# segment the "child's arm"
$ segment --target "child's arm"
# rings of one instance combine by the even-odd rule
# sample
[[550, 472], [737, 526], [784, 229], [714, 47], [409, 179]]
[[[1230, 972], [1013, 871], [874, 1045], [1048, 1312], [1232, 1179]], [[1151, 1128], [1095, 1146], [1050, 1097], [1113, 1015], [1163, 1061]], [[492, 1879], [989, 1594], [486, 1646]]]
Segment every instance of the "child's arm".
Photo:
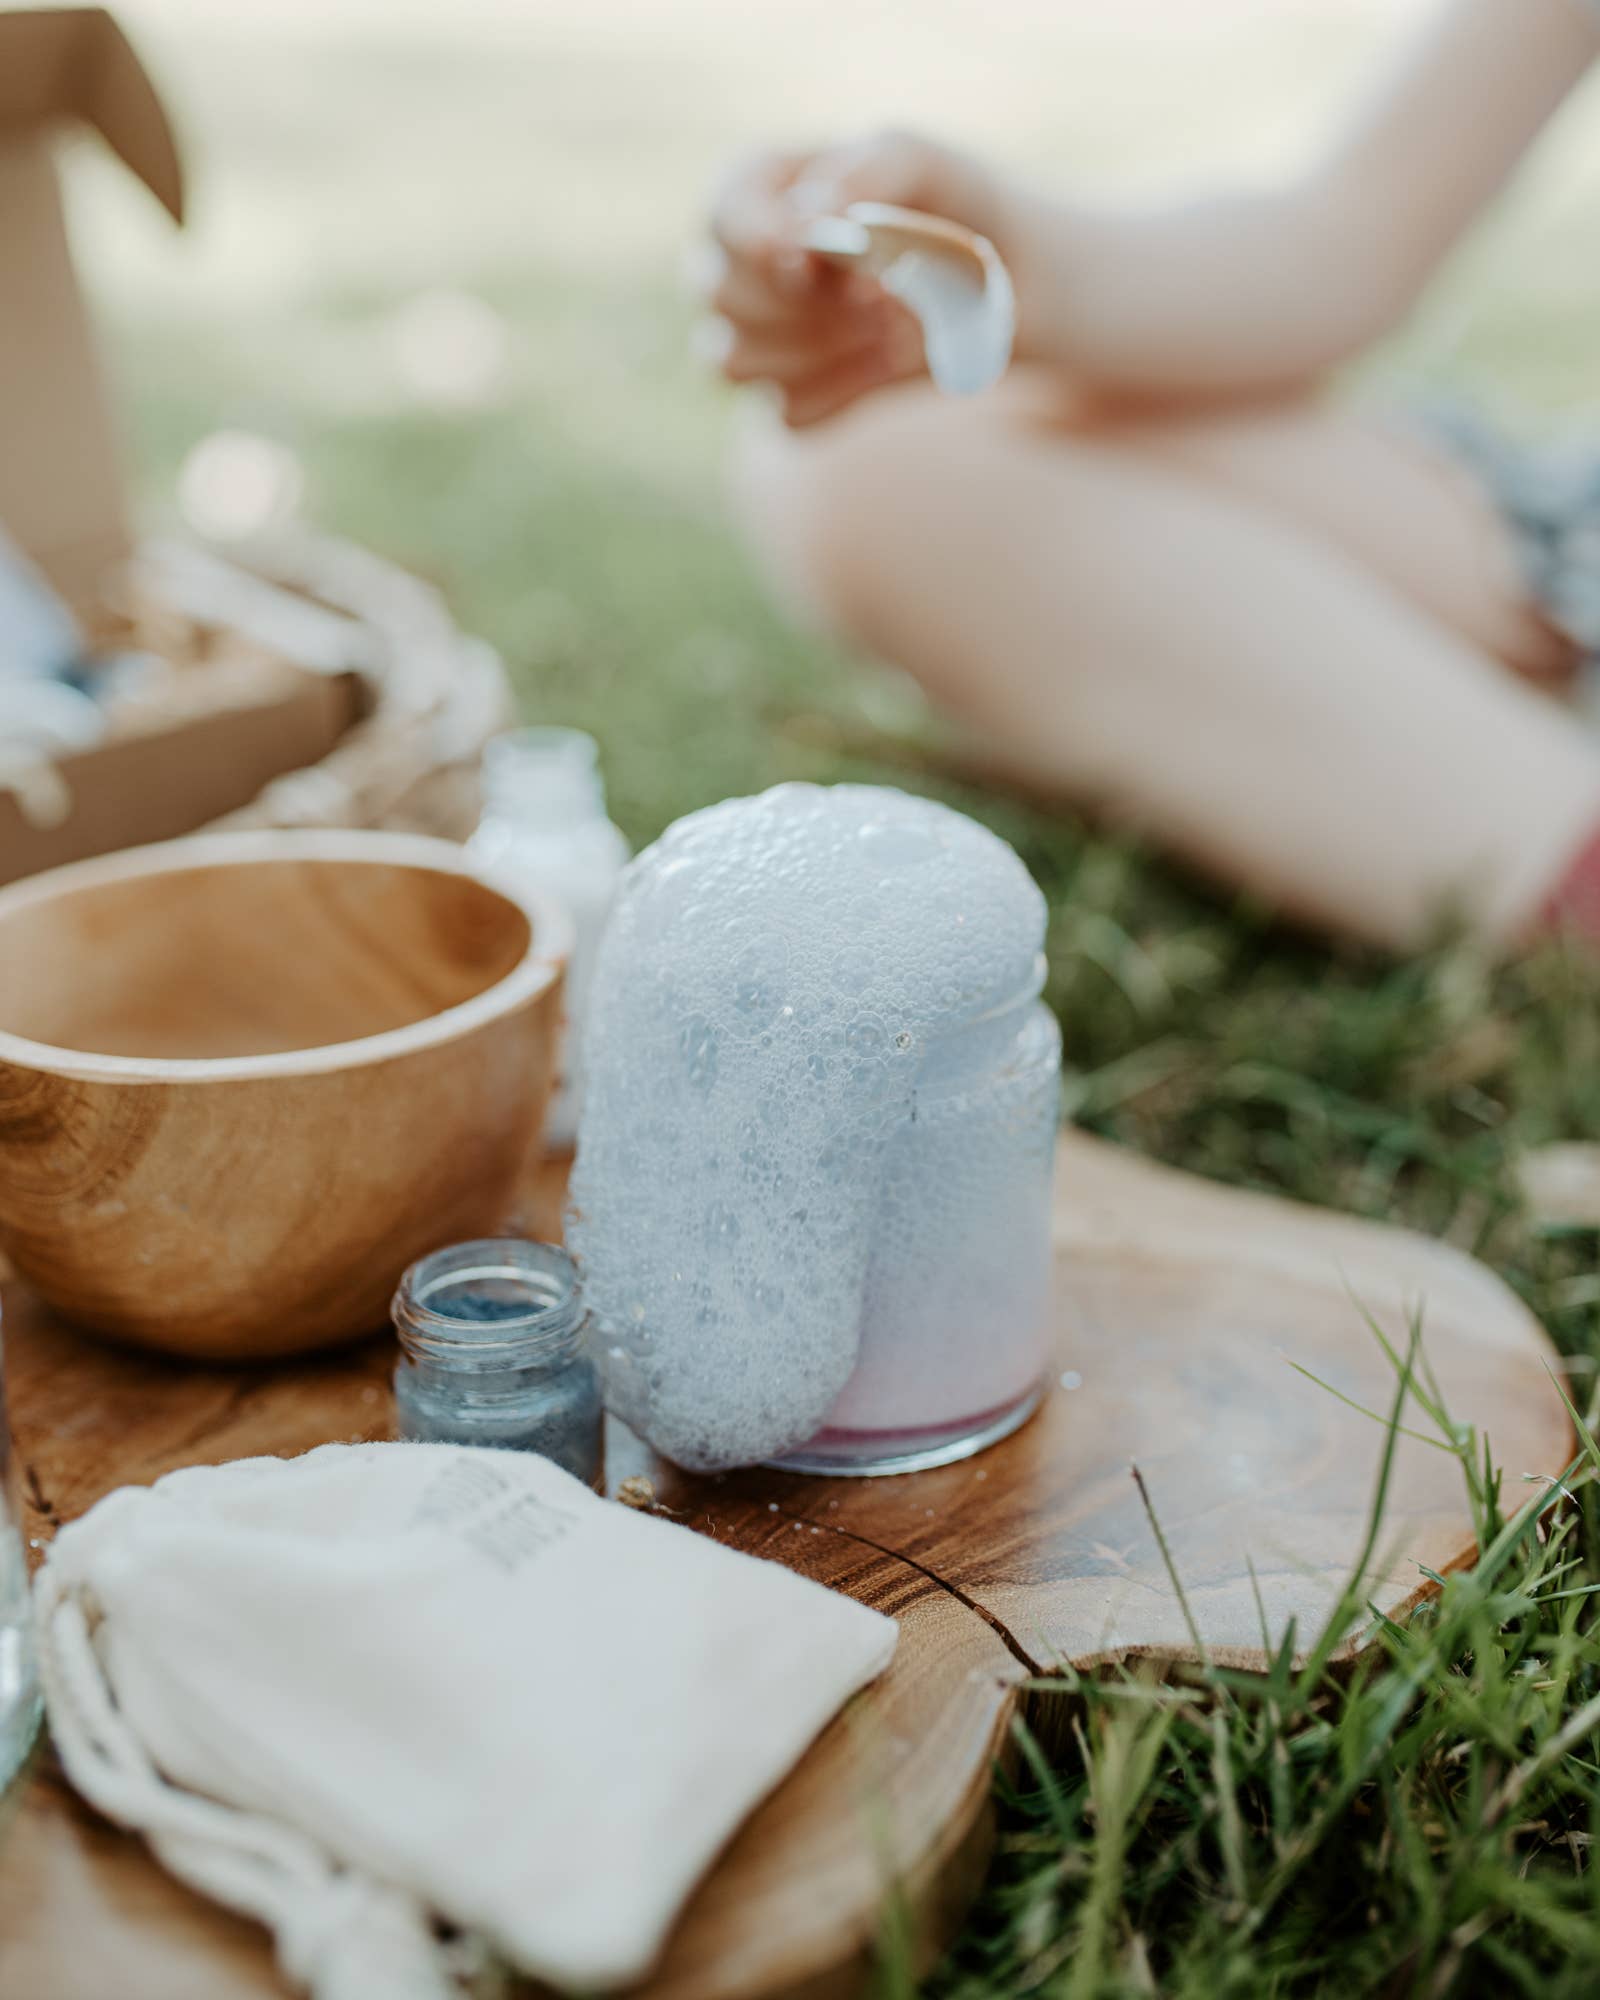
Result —
[[1600, 9], [1590, 0], [1456, 0], [1431, 22], [1320, 160], [1287, 187], [1137, 212], [1095, 211], [1018, 196], [1019, 213], [1010, 233], [1022, 259], [1023, 339], [1032, 350], [1100, 386], [1137, 393], [1188, 395], [1261, 391], [1300, 382], [1352, 356], [1398, 323], [1448, 251], [1500, 187], [1563, 98], [1600, 52]]
[[816, 155], [767, 156], [744, 165], [725, 185], [713, 224], [724, 255], [710, 302], [732, 328], [722, 362], [731, 377], [778, 382], [791, 422], [811, 422], [918, 365], [899, 310], [870, 287], [843, 285], [796, 250], [801, 212], [871, 198], [942, 212], [993, 237], [1015, 272], [1020, 309], [1019, 350], [1106, 394], [1173, 398], [1259, 394], [1295, 386], [1355, 354], [1399, 321], [1444, 255], [1498, 189], [1562, 99], [1600, 53], [1600, 0], [1450, 0], [1329, 148], [1304, 172], [1283, 186], [1137, 210], [1081, 206], [1020, 191], [961, 154], [902, 134]]

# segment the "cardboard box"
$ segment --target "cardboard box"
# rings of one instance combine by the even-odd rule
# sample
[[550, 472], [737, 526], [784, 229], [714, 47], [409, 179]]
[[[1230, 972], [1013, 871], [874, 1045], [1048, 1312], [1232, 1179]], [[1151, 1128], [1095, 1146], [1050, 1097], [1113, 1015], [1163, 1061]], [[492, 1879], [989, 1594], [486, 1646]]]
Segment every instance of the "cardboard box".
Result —
[[0, 789], [0, 885], [42, 870], [123, 847], [181, 836], [246, 804], [274, 778], [322, 759], [355, 720], [354, 678], [306, 676], [306, 686], [275, 702], [216, 711], [162, 731], [134, 736], [65, 758], [55, 767], [69, 800], [66, 817], [30, 816], [23, 798]]
[[[101, 8], [0, 13], [0, 275], [0, 522], [93, 632], [101, 627], [101, 593], [132, 551], [127, 497], [112, 408], [68, 244], [54, 151], [64, 127], [91, 127], [180, 224], [184, 205], [183, 175], [168, 116], [119, 25]], [[68, 812], [56, 825], [39, 823], [17, 796], [0, 791], [0, 882], [70, 859], [187, 832], [248, 803], [269, 779], [325, 757], [357, 716], [361, 692], [353, 675], [275, 674], [261, 702], [188, 718], [167, 729], [113, 742], [58, 764]]]

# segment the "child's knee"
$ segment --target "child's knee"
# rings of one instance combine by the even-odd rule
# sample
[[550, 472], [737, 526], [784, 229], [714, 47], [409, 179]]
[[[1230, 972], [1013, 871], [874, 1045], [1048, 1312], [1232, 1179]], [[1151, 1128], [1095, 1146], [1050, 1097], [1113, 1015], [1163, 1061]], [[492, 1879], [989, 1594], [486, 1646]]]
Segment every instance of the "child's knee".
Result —
[[799, 441], [785, 429], [772, 409], [747, 404], [735, 433], [729, 468], [729, 498], [736, 526], [757, 559], [770, 586], [793, 618], [806, 625], [830, 625], [828, 580], [817, 550], [818, 473]]
[[737, 432], [729, 482], [736, 520], [785, 606], [801, 621], [844, 637], [862, 638], [876, 589], [890, 587], [888, 546], [900, 539], [891, 529], [904, 509], [915, 509], [948, 446], [947, 429], [981, 420], [975, 412], [952, 405], [921, 386], [883, 393], [810, 430], [789, 432], [769, 409], [752, 411]]

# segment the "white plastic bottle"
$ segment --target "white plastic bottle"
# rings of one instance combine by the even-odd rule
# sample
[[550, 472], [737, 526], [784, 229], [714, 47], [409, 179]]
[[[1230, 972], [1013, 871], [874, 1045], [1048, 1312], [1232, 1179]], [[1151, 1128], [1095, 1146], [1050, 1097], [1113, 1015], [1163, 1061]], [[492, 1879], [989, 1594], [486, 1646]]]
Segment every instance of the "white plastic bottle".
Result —
[[506, 733], [490, 742], [484, 758], [485, 807], [469, 850], [491, 865], [521, 876], [559, 896], [574, 919], [575, 944], [565, 983], [567, 1030], [558, 1063], [558, 1088], [546, 1120], [545, 1143], [557, 1149], [573, 1145], [581, 1093], [583, 1019], [597, 949], [630, 848], [622, 832], [608, 819], [595, 739], [577, 730], [537, 726]]

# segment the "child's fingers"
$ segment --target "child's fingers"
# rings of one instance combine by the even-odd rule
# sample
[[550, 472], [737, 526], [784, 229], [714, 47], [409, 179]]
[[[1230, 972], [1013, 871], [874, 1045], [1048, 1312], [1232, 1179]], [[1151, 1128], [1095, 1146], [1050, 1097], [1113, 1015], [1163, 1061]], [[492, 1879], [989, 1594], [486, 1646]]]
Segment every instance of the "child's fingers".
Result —
[[721, 308], [748, 317], [775, 312], [810, 295], [817, 283], [820, 267], [796, 240], [796, 217], [786, 195], [809, 155], [796, 153], [766, 153], [745, 157], [728, 172], [714, 195], [710, 220], [711, 237], [726, 259], [723, 283], [741, 287], [737, 302]]
[[960, 180], [973, 177], [963, 162], [911, 134], [890, 133], [824, 152], [769, 152], [745, 157], [726, 174], [711, 205], [711, 250], [700, 257], [697, 289], [715, 316], [701, 328], [695, 346], [733, 382], [771, 381], [782, 390], [786, 420], [796, 428], [820, 421], [877, 387], [918, 374], [925, 364], [917, 323], [867, 276], [829, 263], [802, 247], [808, 217], [864, 196], [935, 208], [960, 216]]
[[725, 170], [713, 190], [710, 215], [711, 235], [733, 254], [742, 254], [769, 238], [784, 206], [784, 196], [803, 170], [809, 154], [761, 149], [738, 157]]
[[916, 133], [888, 128], [805, 156], [803, 166], [793, 170], [787, 196], [791, 207], [814, 213], [839, 213], [853, 201], [868, 200], [951, 215], [954, 220], [966, 220], [962, 210], [968, 206], [970, 169], [960, 157]]
[[915, 323], [898, 322], [885, 337], [857, 353], [841, 358], [813, 374], [785, 386], [782, 416], [790, 428], [801, 429], [830, 417], [872, 391], [917, 376], [923, 371], [924, 357]]
[[716, 245], [706, 245], [707, 255], [696, 256], [690, 277], [694, 288], [709, 312], [742, 326], [773, 328], [824, 323], [836, 315], [869, 309], [884, 298], [882, 287], [866, 275], [821, 264], [798, 296], [774, 284], [761, 265], [745, 258], [731, 258]]
[[886, 306], [810, 318], [769, 328], [733, 325], [718, 361], [723, 373], [733, 382], [768, 380], [784, 383], [814, 376], [838, 362], [881, 344], [893, 329], [893, 316]]
[[710, 237], [692, 246], [684, 260], [684, 274], [688, 290], [713, 314], [742, 323], [766, 324], [782, 322], [794, 315], [797, 303], [772, 281], [765, 252], [756, 256], [731, 254], [721, 243]]
[[701, 267], [700, 296], [712, 312], [725, 319], [744, 325], [772, 326], [789, 323], [814, 301], [809, 287], [799, 296], [776, 280], [768, 258], [732, 257], [718, 245], [710, 246], [715, 262], [708, 258]]

